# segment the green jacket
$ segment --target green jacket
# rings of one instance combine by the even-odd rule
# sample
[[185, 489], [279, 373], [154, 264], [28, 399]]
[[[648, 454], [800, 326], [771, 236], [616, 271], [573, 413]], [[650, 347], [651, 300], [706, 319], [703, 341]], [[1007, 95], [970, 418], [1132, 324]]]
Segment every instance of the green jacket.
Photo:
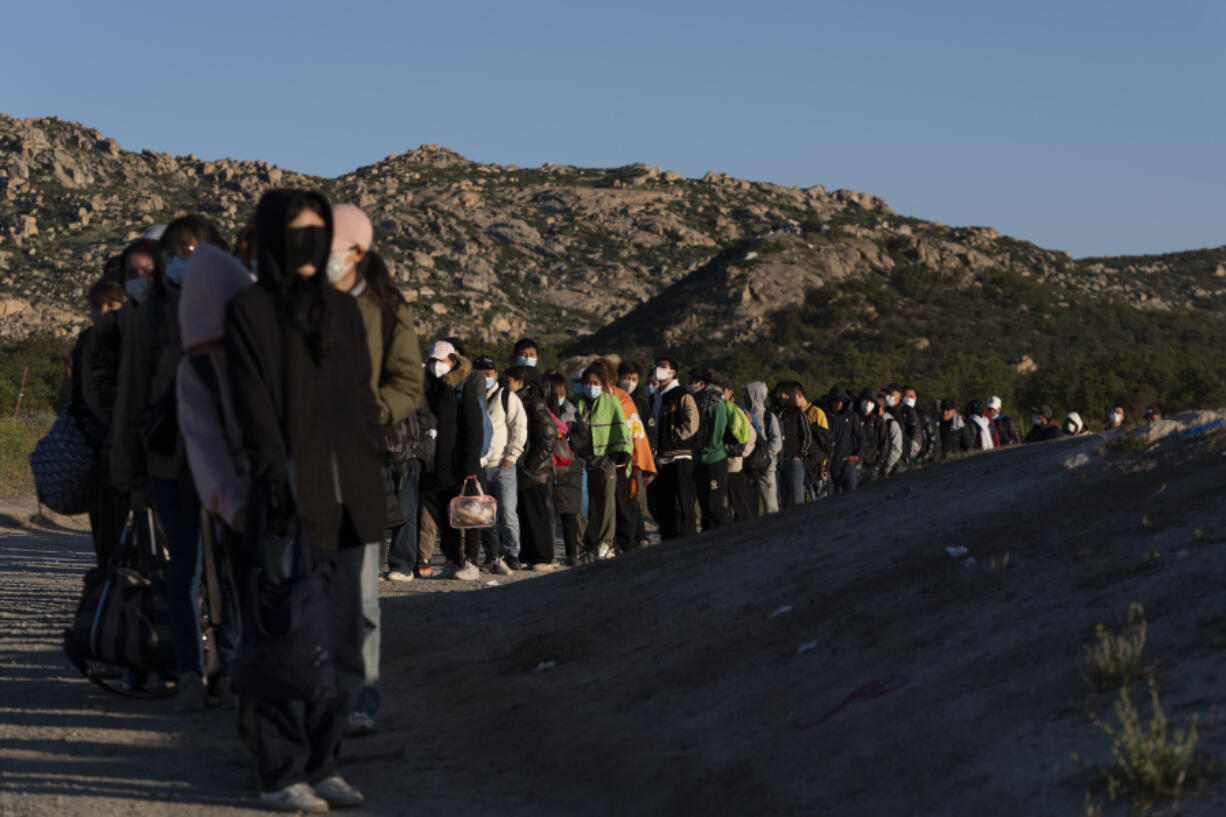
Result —
[[727, 458], [725, 447], [724, 438], [728, 423], [728, 410], [727, 405], [721, 397], [708, 409], [711, 414], [711, 437], [699, 454], [699, 460], [701, 464], [708, 465], [716, 463]]
[[379, 423], [385, 426], [398, 422], [416, 411], [421, 404], [423, 392], [423, 372], [419, 342], [415, 331], [412, 310], [407, 302], [399, 303], [395, 325], [385, 346], [386, 329], [381, 304], [373, 292], [368, 287], [356, 299], [365, 329], [372, 367], [371, 385], [379, 410]]
[[579, 409], [581, 416], [589, 422], [592, 440], [592, 452], [594, 456], [607, 456], [619, 466], [624, 466], [629, 471], [633, 442], [624, 412], [617, 397], [610, 393], [602, 393], [593, 405], [586, 396], [580, 398]]

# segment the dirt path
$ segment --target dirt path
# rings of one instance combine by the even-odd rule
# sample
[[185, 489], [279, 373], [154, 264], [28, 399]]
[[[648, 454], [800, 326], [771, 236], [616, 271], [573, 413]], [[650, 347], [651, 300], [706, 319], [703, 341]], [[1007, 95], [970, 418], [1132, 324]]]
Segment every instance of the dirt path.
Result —
[[[1226, 504], [1226, 433], [1185, 442], [1173, 437], [1146, 453], [1100, 453], [1101, 439], [1085, 438], [969, 458], [736, 528], [555, 575], [451, 593], [457, 583], [434, 581], [384, 587], [384, 698], [380, 734], [345, 744], [353, 759], [344, 772], [370, 796], [367, 814], [686, 815], [1082, 815], [1084, 793], [1106, 802], [1096, 776], [1069, 761], [1074, 752], [1093, 765], [1110, 761], [1109, 745], [1086, 714], [1110, 717], [1112, 694], [1088, 692], [1081, 653], [1097, 622], [1116, 623], [1134, 600], [1144, 603], [1150, 625], [1148, 650], [1171, 725], [1200, 714], [1202, 752], [1226, 757], [1220, 710], [1226, 666]], [[61, 532], [23, 532], [0, 538], [2, 711], [0, 715], [0, 815], [255, 814], [229, 714], [175, 715], [168, 702], [118, 701], [76, 678], [58, 653], [58, 633], [68, 619], [89, 548], [84, 536]], [[1226, 785], [1210, 777], [1182, 806], [1184, 816], [1226, 814]], [[856, 698], [824, 721], [851, 693], [874, 681], [896, 689], [883, 697]], [[966, 546], [975, 563], [949, 557], [945, 547]]]

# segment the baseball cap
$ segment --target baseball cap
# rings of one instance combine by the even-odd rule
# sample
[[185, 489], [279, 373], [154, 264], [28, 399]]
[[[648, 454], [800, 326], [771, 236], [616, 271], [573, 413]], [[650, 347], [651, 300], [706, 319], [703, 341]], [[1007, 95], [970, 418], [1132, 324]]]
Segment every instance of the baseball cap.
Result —
[[456, 353], [455, 347], [450, 343], [446, 341], [436, 341], [429, 349], [427, 357], [432, 360], [445, 360]]

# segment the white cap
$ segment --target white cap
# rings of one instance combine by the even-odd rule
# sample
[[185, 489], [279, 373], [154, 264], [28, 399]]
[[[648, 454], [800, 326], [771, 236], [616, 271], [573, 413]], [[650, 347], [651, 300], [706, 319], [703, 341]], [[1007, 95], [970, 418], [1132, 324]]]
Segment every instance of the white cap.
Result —
[[1002, 406], [1001, 398], [997, 396], [990, 396], [987, 401], [986, 408], [993, 410], [1000, 410]]
[[456, 349], [452, 344], [446, 341], [436, 341], [430, 348], [428, 354], [428, 359], [433, 360], [446, 360], [451, 356], [456, 354]]

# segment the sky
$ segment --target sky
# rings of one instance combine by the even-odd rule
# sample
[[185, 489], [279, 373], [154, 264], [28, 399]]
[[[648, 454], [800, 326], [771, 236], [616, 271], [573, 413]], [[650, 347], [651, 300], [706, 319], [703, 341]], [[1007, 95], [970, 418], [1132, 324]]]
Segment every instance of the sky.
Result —
[[127, 149], [267, 161], [285, 168], [331, 177], [426, 144], [442, 144], [476, 161], [534, 167], [547, 162], [605, 168], [641, 162], [697, 178], [712, 170], [751, 180], [858, 190], [881, 196], [900, 214], [956, 225], [981, 225], [1076, 256], [1152, 253], [1226, 245], [1226, 4], [1220, 0], [965, 2], [722, 2], [623, 1], [619, 3], [451, 0], [445, 3], [228, 0], [206, 4], [46, 2], [5, 7], [6, 45], [0, 53], [0, 111], [19, 117], [55, 115], [97, 128]]

